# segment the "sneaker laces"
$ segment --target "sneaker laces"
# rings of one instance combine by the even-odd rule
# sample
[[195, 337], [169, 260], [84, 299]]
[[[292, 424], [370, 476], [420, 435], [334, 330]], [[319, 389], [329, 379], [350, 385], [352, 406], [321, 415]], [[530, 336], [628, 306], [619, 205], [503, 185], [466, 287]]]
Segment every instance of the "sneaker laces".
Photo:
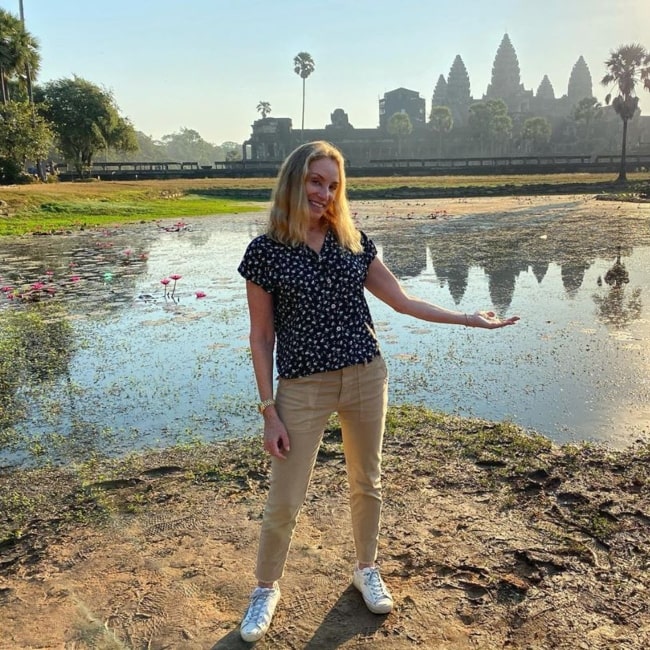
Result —
[[263, 610], [265, 610], [269, 599], [273, 594], [276, 587], [268, 588], [257, 587], [251, 597], [249, 607], [244, 620], [244, 624], [247, 625], [253, 622], [257, 625], [260, 623], [260, 616]]
[[377, 568], [372, 567], [364, 571], [364, 583], [370, 590], [371, 595], [374, 601], [389, 597], [388, 593]]

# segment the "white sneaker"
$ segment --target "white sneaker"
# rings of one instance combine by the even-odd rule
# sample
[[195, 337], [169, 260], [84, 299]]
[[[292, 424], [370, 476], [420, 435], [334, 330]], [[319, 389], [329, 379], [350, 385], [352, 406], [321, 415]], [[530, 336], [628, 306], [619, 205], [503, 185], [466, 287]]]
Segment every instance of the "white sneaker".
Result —
[[368, 567], [363, 569], [355, 568], [353, 578], [353, 584], [361, 593], [365, 603], [369, 610], [376, 614], [386, 614], [392, 611], [393, 607], [393, 599], [381, 577], [377, 567]]
[[276, 582], [272, 588], [256, 587], [252, 593], [248, 608], [240, 626], [240, 635], [242, 639], [247, 642], [254, 642], [259, 640], [268, 630], [272, 620], [276, 606], [280, 597], [280, 590], [278, 584]]

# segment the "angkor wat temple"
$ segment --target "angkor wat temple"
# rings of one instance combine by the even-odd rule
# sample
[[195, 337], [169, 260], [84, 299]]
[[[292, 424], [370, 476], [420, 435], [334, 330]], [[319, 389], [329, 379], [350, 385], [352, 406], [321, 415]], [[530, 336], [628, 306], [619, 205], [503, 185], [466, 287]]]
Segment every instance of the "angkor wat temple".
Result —
[[[536, 90], [526, 89], [521, 81], [518, 58], [509, 36], [505, 34], [495, 55], [490, 82], [482, 98], [471, 97], [470, 76], [460, 55], [456, 56], [446, 77], [440, 74], [431, 97], [431, 108], [448, 107], [442, 114], [452, 117], [441, 126], [435, 123], [433, 110], [427, 113], [425, 100], [417, 91], [401, 88], [387, 92], [379, 101], [378, 126], [374, 128], [354, 128], [343, 108], [336, 108], [331, 114], [331, 122], [320, 129], [294, 129], [291, 118], [266, 116], [253, 122], [251, 136], [243, 145], [244, 159], [258, 161], [280, 161], [300, 142], [325, 139], [337, 144], [351, 163], [360, 164], [381, 159], [463, 157], [492, 155], [511, 156], [528, 154], [587, 155], [620, 152], [622, 123], [611, 107], [601, 107], [593, 95], [592, 75], [582, 55], [573, 66], [565, 94], [558, 96], [548, 76], [544, 75]], [[650, 153], [650, 118], [638, 115], [628, 123], [628, 153]], [[502, 131], [492, 129], [489, 138], [484, 138], [478, 108], [501, 111]], [[547, 136], [537, 141], [524, 136], [526, 123], [532, 118], [543, 118], [546, 122]], [[390, 126], [391, 117], [400, 113], [408, 115], [412, 131], [398, 136]]]

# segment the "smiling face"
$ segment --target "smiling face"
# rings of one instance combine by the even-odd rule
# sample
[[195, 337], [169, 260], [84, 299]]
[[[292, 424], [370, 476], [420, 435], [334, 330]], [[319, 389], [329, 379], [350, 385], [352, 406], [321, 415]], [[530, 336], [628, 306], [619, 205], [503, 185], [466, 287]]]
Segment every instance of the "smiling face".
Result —
[[307, 176], [305, 182], [305, 190], [308, 202], [311, 217], [315, 221], [320, 220], [325, 214], [327, 210], [336, 196], [340, 181], [339, 164], [333, 159], [328, 157], [324, 157], [315, 160], [310, 163]]

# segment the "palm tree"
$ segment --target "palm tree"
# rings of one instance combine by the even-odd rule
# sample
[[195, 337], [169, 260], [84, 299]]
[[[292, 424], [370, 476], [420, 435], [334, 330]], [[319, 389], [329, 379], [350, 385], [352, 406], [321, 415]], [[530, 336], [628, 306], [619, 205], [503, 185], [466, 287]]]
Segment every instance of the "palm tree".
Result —
[[315, 69], [315, 64], [310, 54], [306, 52], [299, 52], [294, 58], [294, 72], [300, 76], [302, 80], [302, 110], [301, 133], [301, 142], [303, 138], [305, 107], [305, 83], [307, 79]]
[[271, 106], [269, 102], [264, 101], [260, 101], [257, 106], [257, 111], [262, 115], [262, 119], [264, 119], [270, 114], [271, 110]]
[[38, 42], [24, 27], [22, 20], [5, 10], [0, 8], [0, 80], [2, 103], [6, 104], [10, 99], [9, 81], [16, 80], [20, 86], [24, 86], [28, 96], [31, 95], [31, 80], [34, 73], [38, 71], [40, 63], [40, 56], [38, 50]]
[[631, 44], [621, 46], [615, 51], [610, 52], [610, 58], [604, 63], [610, 71], [603, 78], [601, 82], [604, 86], [616, 86], [619, 94], [612, 99], [612, 92], [608, 93], [605, 99], [606, 104], [611, 103], [615, 111], [621, 118], [623, 122], [623, 132], [619, 175], [616, 181], [623, 183], [627, 181], [626, 172], [626, 146], [628, 121], [634, 116], [637, 110], [639, 99], [635, 92], [636, 83], [643, 83], [646, 89], [650, 89], [650, 54], [641, 44]]

